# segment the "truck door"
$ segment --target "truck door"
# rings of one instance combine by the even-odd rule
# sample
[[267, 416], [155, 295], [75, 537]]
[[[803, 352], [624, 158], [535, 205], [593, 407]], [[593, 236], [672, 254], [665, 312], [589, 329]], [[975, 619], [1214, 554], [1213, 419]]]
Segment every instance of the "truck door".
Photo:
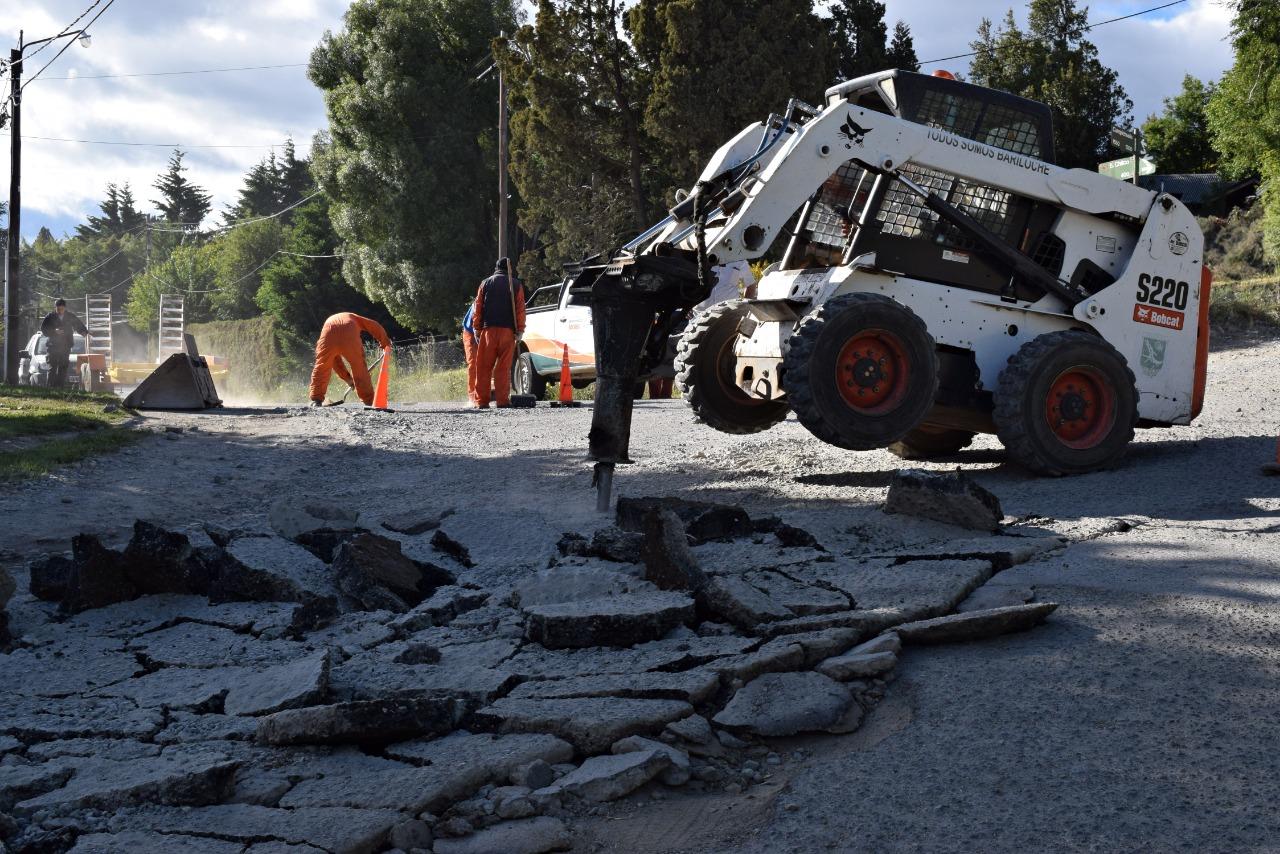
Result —
[[568, 345], [571, 370], [574, 374], [581, 372], [595, 372], [594, 338], [591, 308], [587, 306], [569, 304], [569, 289], [570, 281], [566, 281], [562, 286], [556, 324], [556, 339], [563, 344]]

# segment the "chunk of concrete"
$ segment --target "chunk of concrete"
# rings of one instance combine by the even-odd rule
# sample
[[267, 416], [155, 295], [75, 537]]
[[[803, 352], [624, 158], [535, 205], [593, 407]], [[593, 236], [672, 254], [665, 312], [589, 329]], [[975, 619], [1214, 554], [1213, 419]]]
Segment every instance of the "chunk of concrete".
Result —
[[604, 646], [629, 646], [662, 638], [677, 626], [691, 624], [694, 619], [694, 601], [687, 596], [672, 592], [658, 592], [617, 595], [579, 602], [534, 606], [524, 609], [527, 616], [526, 638], [550, 649]]
[[669, 511], [675, 514], [685, 526], [687, 533], [698, 543], [714, 540], [722, 540], [749, 536], [754, 532], [750, 518], [741, 507], [686, 500], [672, 497], [655, 497], [633, 498], [623, 496], [618, 499], [616, 507], [617, 526], [624, 530], [644, 532], [644, 519], [652, 511]]
[[573, 747], [562, 739], [542, 734], [516, 734], [499, 736], [458, 731], [442, 738], [413, 740], [391, 745], [384, 752], [389, 758], [414, 765], [430, 771], [431, 778], [421, 786], [423, 809], [438, 810], [472, 793], [488, 783], [504, 781], [520, 770], [537, 763], [548, 765], [569, 761], [573, 756]]
[[278, 712], [261, 719], [255, 738], [260, 742], [271, 745], [352, 743], [357, 744], [383, 744], [423, 735], [441, 735], [455, 729], [464, 710], [458, 701], [446, 698], [412, 698], [414, 699], [356, 701], [324, 706], [315, 706]]
[[425, 810], [438, 774], [432, 769], [417, 767], [400, 762], [383, 760], [374, 768], [362, 768], [355, 776], [327, 775], [300, 781], [279, 799], [279, 806], [285, 808], [320, 807], [350, 807], [364, 809], [398, 809], [415, 814]]
[[668, 752], [651, 749], [588, 758], [583, 764], [548, 787], [534, 792], [531, 796], [535, 803], [571, 795], [589, 802], [607, 802], [626, 796], [672, 766]]
[[135, 703], [119, 698], [82, 698], [78, 697], [50, 698], [10, 696], [0, 706], [0, 735], [9, 735], [28, 742], [73, 738], [149, 738], [161, 729], [163, 722], [163, 711], [153, 708], [139, 708]]
[[288, 601], [300, 602], [312, 598], [333, 597], [336, 593], [329, 568], [311, 552], [287, 540], [273, 537], [253, 537], [234, 540], [230, 543], [211, 583], [210, 595], [213, 600]]
[[553, 851], [568, 851], [572, 845], [572, 837], [562, 820], [546, 816], [497, 823], [466, 837], [436, 839], [433, 848], [434, 854], [542, 854]]
[[189, 575], [190, 560], [196, 548], [213, 544], [204, 532], [198, 532], [198, 540], [194, 544], [187, 534], [166, 529], [154, 523], [143, 520], [135, 520], [132, 537], [123, 553], [124, 571], [140, 594], [163, 594], [208, 593], [207, 580], [199, 574]]
[[669, 734], [677, 739], [695, 744], [704, 745], [710, 744], [714, 740], [715, 736], [710, 724], [704, 716], [695, 714], [683, 719], [668, 724], [664, 730], [664, 735]]
[[856, 564], [832, 564], [824, 566], [818, 571], [823, 581], [849, 594], [862, 609], [895, 608], [903, 611], [905, 619], [919, 619], [949, 613], [975, 589], [990, 579], [993, 571], [991, 563], [985, 559], [942, 559], [938, 560], [915, 560], [898, 564], [887, 561], [878, 561]]
[[339, 545], [334, 554], [333, 568], [338, 589], [364, 610], [385, 610], [401, 613], [420, 603], [439, 587], [454, 584], [453, 574], [433, 564], [415, 561], [404, 555], [399, 542], [376, 534], [362, 533]]
[[162, 851], [177, 854], [242, 854], [244, 847], [242, 843], [189, 835], [173, 835], [144, 831], [127, 831], [120, 833], [93, 833], [81, 835], [68, 854], [120, 854], [126, 852]]
[[740, 577], [723, 575], [710, 577], [699, 592], [698, 601], [706, 611], [741, 628], [751, 630], [761, 623], [773, 621], [786, 620], [795, 616], [794, 612], [769, 597]]
[[763, 593], [772, 601], [791, 611], [795, 615], [821, 614], [849, 610], [855, 604], [847, 594], [823, 587], [798, 582], [778, 572], [759, 571], [745, 574], [744, 579]]
[[342, 530], [354, 530], [357, 526], [357, 512], [349, 508], [321, 502], [307, 502], [299, 503], [296, 499], [283, 498], [273, 502], [268, 511], [268, 519], [272, 528], [282, 537], [291, 540], [302, 534], [319, 529]]
[[589, 549], [589, 553], [605, 560], [624, 563], [640, 563], [643, 559], [645, 544], [645, 536], [639, 533], [624, 531], [614, 527], [608, 527], [597, 531], [593, 535]]
[[676, 672], [646, 672], [631, 674], [604, 674], [553, 680], [527, 681], [517, 686], [507, 695], [514, 698], [558, 699], [608, 696], [647, 699], [664, 699], [681, 700], [694, 704], [702, 704], [713, 696], [719, 685], [719, 677], [716, 671], [709, 668], [697, 668], [688, 671]]
[[503, 733], [536, 732], [549, 733], [568, 741], [585, 755], [606, 752], [614, 742], [629, 735], [656, 733], [668, 723], [691, 714], [693, 710], [689, 704], [682, 701], [630, 699], [608, 697], [552, 700], [503, 698], [475, 714], [476, 725]]
[[75, 569], [74, 561], [64, 555], [54, 554], [41, 556], [32, 561], [29, 567], [29, 592], [41, 600], [60, 603], [68, 594]]
[[914, 469], [904, 469], [896, 472], [890, 485], [884, 509], [886, 513], [915, 516], [974, 530], [997, 531], [1001, 526], [1003, 514], [998, 498], [963, 473], [943, 473]]
[[137, 654], [152, 668], [170, 666], [200, 668], [214, 668], [255, 665], [274, 664], [304, 655], [307, 650], [303, 645], [292, 641], [260, 639], [247, 632], [238, 632], [224, 627], [197, 622], [183, 622], [173, 626], [144, 634], [129, 642], [128, 649]]
[[72, 774], [72, 768], [62, 763], [46, 763], [38, 765], [8, 765], [0, 769], [0, 811], [9, 812], [15, 803], [33, 798], [63, 786]]
[[322, 701], [327, 690], [330, 661], [328, 650], [323, 650], [310, 656], [280, 665], [246, 673], [240, 678], [232, 681], [224, 701], [224, 712], [228, 715], [263, 715], [311, 705]]
[[640, 736], [631, 736], [614, 743], [610, 751], [615, 754], [626, 754], [638, 752], [651, 751], [664, 754], [671, 764], [660, 772], [659, 780], [666, 785], [675, 786], [685, 785], [691, 777], [691, 764], [687, 753], [662, 742]]
[[663, 590], [675, 590], [698, 591], [707, 583], [707, 576], [700, 568], [689, 547], [684, 524], [677, 515], [669, 510], [653, 510], [646, 515], [644, 521], [644, 578]]
[[902, 624], [895, 629], [904, 644], [911, 645], [941, 644], [985, 639], [1008, 633], [1027, 630], [1041, 623], [1058, 607], [1056, 603], [1032, 603], [957, 614], [916, 622]]
[[890, 652], [878, 652], [867, 654], [848, 654], [827, 659], [816, 666], [817, 672], [841, 682], [846, 682], [852, 679], [873, 678], [891, 670], [897, 664], [897, 656]]
[[522, 576], [515, 584], [512, 599], [519, 608], [527, 608], [553, 604], [586, 601], [634, 592], [656, 592], [657, 588], [605, 562], [594, 560], [585, 565], [561, 565]]
[[214, 741], [248, 741], [253, 739], [257, 728], [257, 721], [251, 718], [222, 714], [196, 714], [175, 711], [169, 713], [167, 726], [154, 737], [158, 744], [167, 744]]
[[712, 719], [718, 726], [762, 736], [789, 736], [797, 733], [829, 730], [844, 718], [855, 698], [846, 687], [824, 675], [811, 672], [765, 674], [738, 690], [725, 708]]
[[159, 755], [161, 751], [161, 746], [130, 739], [82, 738], [39, 743], [30, 746], [27, 751], [27, 758], [44, 762], [61, 757], [87, 757], [120, 761]]
[[272, 840], [294, 845], [313, 845], [325, 851], [346, 854], [367, 854], [380, 849], [392, 827], [404, 820], [404, 815], [395, 810], [365, 810], [346, 808], [300, 808], [292, 810], [272, 808], [246, 804], [222, 804], [188, 809], [152, 809], [119, 815], [112, 820], [113, 830], [150, 830], [167, 834], [187, 833], [238, 841], [244, 844]]
[[440, 511], [426, 507], [418, 507], [401, 511], [383, 518], [380, 523], [383, 528], [395, 532], [415, 536], [440, 527], [443, 520], [455, 512], [451, 509]]
[[480, 607], [486, 603], [489, 598], [489, 593], [458, 586], [440, 587], [425, 601], [391, 622], [390, 626], [398, 632], [411, 633], [435, 626], [446, 625], [460, 615]]
[[60, 608], [64, 613], [78, 613], [82, 611], [132, 599], [138, 595], [138, 591], [126, 574], [124, 556], [119, 552], [105, 548], [97, 538], [89, 534], [77, 534], [72, 539], [73, 567]]
[[978, 611], [1024, 604], [1034, 601], [1035, 595], [1034, 587], [1016, 587], [986, 584], [980, 587], [971, 594], [957, 606], [957, 611], [962, 612]]
[[331, 670], [328, 686], [333, 697], [343, 702], [368, 700], [449, 697], [478, 706], [505, 695], [517, 679], [514, 674], [501, 670], [480, 667], [460, 668], [437, 665], [405, 665], [380, 660], [374, 652], [355, 657]]
[[77, 763], [73, 774], [65, 786], [19, 803], [15, 807], [16, 813], [28, 815], [45, 810], [58, 814], [93, 809], [110, 811], [133, 804], [198, 805], [216, 803], [231, 795], [237, 763], [222, 753], [206, 749], [181, 747], [167, 750], [159, 756], [126, 760], [84, 759]]

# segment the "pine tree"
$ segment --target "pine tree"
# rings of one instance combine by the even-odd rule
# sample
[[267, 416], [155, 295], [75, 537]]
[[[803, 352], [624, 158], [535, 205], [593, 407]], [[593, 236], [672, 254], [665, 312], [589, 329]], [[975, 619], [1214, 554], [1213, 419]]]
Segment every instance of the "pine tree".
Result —
[[992, 33], [990, 20], [983, 19], [972, 47], [976, 54], [970, 66], [970, 81], [1046, 103], [1052, 111], [1058, 164], [1070, 167], [1094, 168], [1108, 153], [1108, 135], [1113, 126], [1130, 124], [1132, 103], [1118, 82], [1117, 73], [1099, 62], [1097, 48], [1086, 39], [1087, 11], [1078, 8], [1075, 0], [1030, 0], [1027, 30], [1023, 34], [1010, 10], [999, 32]]
[[914, 47], [914, 43], [909, 26], [903, 21], [898, 21], [895, 25], [892, 37], [887, 50], [886, 59], [886, 67], [911, 71], [918, 71], [920, 62]]
[[836, 58], [835, 81], [841, 82], [891, 67], [887, 50], [887, 29], [885, 21], [885, 4], [876, 0], [839, 0], [830, 7], [831, 38], [834, 45]]
[[77, 236], [86, 239], [98, 239], [110, 236], [121, 236], [136, 230], [146, 222], [146, 215], [136, 210], [130, 186], [127, 182], [122, 188], [113, 183], [108, 183], [106, 189], [106, 197], [99, 205], [102, 215], [90, 215], [85, 223], [76, 227]]
[[168, 162], [168, 168], [157, 180], [153, 186], [161, 194], [162, 199], [152, 201], [166, 222], [187, 225], [194, 230], [207, 215], [211, 207], [210, 194], [188, 180], [184, 174], [187, 170], [183, 164], [184, 152], [175, 149]]

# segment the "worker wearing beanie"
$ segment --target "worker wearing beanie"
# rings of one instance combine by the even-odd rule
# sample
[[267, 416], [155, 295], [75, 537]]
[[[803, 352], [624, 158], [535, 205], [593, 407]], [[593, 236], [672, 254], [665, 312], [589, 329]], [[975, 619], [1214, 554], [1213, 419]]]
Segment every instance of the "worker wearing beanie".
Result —
[[516, 339], [523, 334], [525, 323], [525, 299], [521, 282], [508, 274], [512, 266], [506, 257], [497, 260], [494, 274], [481, 283], [474, 305], [473, 324], [477, 331], [479, 344], [476, 363], [476, 400], [478, 408], [485, 409], [489, 406], [491, 380], [499, 408], [510, 406], [510, 379]]
[[326, 321], [316, 346], [315, 362], [310, 382], [309, 395], [312, 406], [322, 406], [332, 373], [336, 372], [343, 381], [355, 388], [357, 394], [365, 404], [371, 406], [374, 398], [374, 391], [366, 364], [361, 334], [368, 334], [384, 349], [390, 346], [390, 340], [383, 326], [375, 321], [350, 312], [331, 315]]

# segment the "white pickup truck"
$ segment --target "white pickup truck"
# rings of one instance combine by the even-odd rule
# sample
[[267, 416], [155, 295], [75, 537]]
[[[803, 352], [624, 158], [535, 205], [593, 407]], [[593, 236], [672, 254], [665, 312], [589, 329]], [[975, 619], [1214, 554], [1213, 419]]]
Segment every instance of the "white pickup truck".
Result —
[[[515, 393], [532, 395], [541, 400], [548, 384], [559, 383], [563, 350], [566, 344], [574, 387], [585, 388], [597, 379], [591, 307], [569, 304], [569, 278], [556, 284], [542, 287], [532, 292], [526, 301], [526, 328], [512, 367], [512, 389]], [[716, 268], [717, 283], [709, 299], [693, 309], [692, 314], [726, 299], [735, 299], [750, 292], [756, 280], [746, 261]], [[671, 361], [679, 335], [672, 335], [666, 362], [655, 372], [655, 376], [672, 376]], [[636, 390], [636, 397], [643, 395], [644, 383], [640, 382]]]
[[526, 301], [526, 327], [512, 369], [512, 388], [515, 393], [533, 395], [541, 400], [548, 383], [558, 383], [564, 349], [567, 344], [571, 373], [575, 387], [584, 387], [595, 380], [594, 334], [590, 307], [569, 304], [569, 279], [533, 291]]

